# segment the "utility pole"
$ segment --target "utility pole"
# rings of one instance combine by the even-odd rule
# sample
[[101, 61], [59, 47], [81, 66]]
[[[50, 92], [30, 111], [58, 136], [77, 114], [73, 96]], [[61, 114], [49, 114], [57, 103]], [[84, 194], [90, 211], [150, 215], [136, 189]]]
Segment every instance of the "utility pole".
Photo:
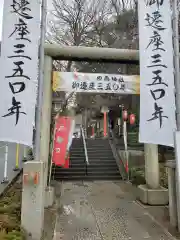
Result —
[[39, 66], [38, 85], [37, 103], [36, 116], [36, 121], [35, 125], [36, 129], [35, 136], [35, 160], [38, 161], [42, 161], [42, 159], [40, 159], [40, 150], [41, 132], [41, 118], [42, 112], [41, 114], [43, 98], [43, 93], [44, 75], [44, 70], [43, 72], [44, 66], [44, 48], [46, 29], [46, 24], [47, 6], [47, 0], [42, 0], [41, 5], [41, 33], [40, 38], [39, 57]]
[[173, 0], [172, 2], [173, 8], [173, 34], [174, 54], [174, 72], [175, 92], [176, 112], [176, 118], [177, 128], [174, 139], [175, 139], [175, 149], [176, 167], [176, 189], [177, 205], [178, 225], [178, 229], [180, 232], [180, 82], [179, 55], [179, 36], [178, 23], [179, 17], [178, 4], [177, 0]]

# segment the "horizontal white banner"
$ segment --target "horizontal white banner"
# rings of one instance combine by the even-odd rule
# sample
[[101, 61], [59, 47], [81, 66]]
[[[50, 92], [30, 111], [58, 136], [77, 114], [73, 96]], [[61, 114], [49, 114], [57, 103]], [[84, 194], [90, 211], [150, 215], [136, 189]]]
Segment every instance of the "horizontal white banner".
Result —
[[58, 91], [77, 92], [106, 93], [110, 93], [131, 94], [139, 94], [139, 76], [135, 75], [130, 76], [126, 75], [107, 74], [97, 73], [90, 73], [68, 72], [53, 72], [53, 91]]

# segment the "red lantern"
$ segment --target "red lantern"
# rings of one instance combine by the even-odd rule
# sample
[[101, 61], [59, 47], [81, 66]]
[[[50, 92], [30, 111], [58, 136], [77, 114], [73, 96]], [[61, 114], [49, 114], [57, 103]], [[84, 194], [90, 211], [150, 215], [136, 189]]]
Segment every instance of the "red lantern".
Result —
[[123, 113], [123, 117], [124, 121], [127, 121], [128, 117], [128, 113], [127, 110], [124, 110]]
[[131, 114], [130, 117], [129, 121], [130, 119], [130, 125], [133, 125], [135, 122], [135, 115], [133, 114]]

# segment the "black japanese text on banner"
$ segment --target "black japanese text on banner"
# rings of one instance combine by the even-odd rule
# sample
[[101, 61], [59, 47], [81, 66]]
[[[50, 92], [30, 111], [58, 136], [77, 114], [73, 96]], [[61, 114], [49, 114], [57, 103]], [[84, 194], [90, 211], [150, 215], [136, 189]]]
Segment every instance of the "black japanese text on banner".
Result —
[[35, 119], [36, 90], [37, 88], [38, 64], [38, 48], [40, 33], [40, 1], [30, 1], [32, 0], [21, 1], [5, 0], [4, 3], [3, 22], [3, 26], [0, 63], [1, 68], [0, 75], [1, 80], [0, 95], [0, 101], [4, 104], [0, 104], [0, 141], [17, 142], [26, 145], [32, 146], [33, 126]]
[[174, 85], [173, 49], [172, 38], [172, 24], [171, 15], [170, 0], [164, 1], [147, 1], [141, 0], [138, 1], [139, 7], [139, 34], [140, 42], [139, 40], [140, 52], [140, 79], [141, 77], [140, 86], [140, 132], [139, 141], [145, 143], [159, 144], [163, 145], [172, 146], [174, 142], [173, 137], [173, 133], [176, 127], [175, 120], [175, 108]]
[[110, 93], [131, 94], [139, 94], [139, 76], [134, 75], [130, 76], [126, 75], [106, 74], [91, 73], [69, 72], [53, 72], [53, 91], [64, 91], [73, 92], [102, 93]]

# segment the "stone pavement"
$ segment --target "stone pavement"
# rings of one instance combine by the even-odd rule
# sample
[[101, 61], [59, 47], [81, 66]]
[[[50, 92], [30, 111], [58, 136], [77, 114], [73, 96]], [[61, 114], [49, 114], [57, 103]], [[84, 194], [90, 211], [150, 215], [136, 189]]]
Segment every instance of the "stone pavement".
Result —
[[144, 239], [153, 240], [167, 240], [174, 239], [171, 235], [166, 232], [151, 218], [146, 210], [136, 202], [133, 195], [126, 191], [125, 183], [121, 182], [107, 182], [103, 181], [93, 182], [84, 182], [65, 182], [56, 186], [56, 191], [61, 191], [61, 198], [58, 193], [57, 200], [58, 210], [56, 214], [56, 220], [53, 240], [129, 240], [140, 240]]

